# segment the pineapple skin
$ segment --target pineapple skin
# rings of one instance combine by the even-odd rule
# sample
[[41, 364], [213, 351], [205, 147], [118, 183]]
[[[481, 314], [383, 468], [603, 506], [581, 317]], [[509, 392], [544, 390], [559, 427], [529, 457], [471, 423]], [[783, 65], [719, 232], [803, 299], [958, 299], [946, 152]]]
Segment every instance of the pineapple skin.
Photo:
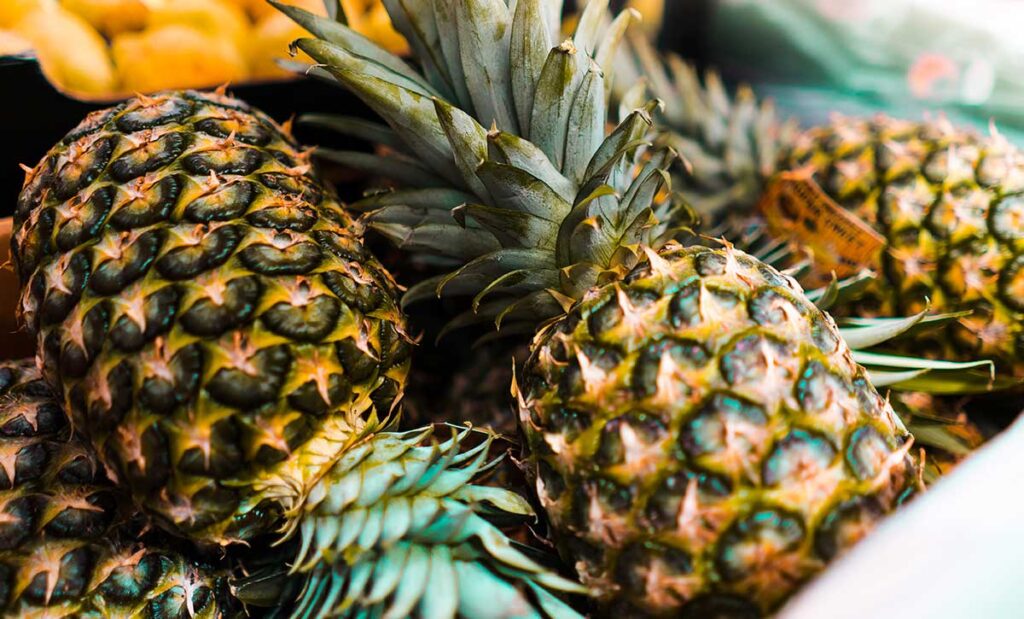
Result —
[[357, 226], [310, 170], [309, 155], [269, 118], [237, 100], [214, 93], [175, 92], [137, 99], [91, 115], [69, 134], [30, 172], [16, 209], [13, 254], [22, 284], [21, 319], [38, 337], [45, 377], [61, 392], [80, 429], [87, 433], [106, 464], [130, 486], [136, 499], [162, 526], [199, 542], [226, 543], [253, 538], [279, 524], [280, 503], [254, 489], [282, 483], [303, 491], [311, 460], [327, 461], [361, 435], [383, 424], [400, 394], [408, 366], [408, 345], [392, 279], [360, 243]]
[[811, 167], [816, 181], [832, 199], [881, 232], [887, 242], [879, 267], [881, 276], [864, 300], [851, 309], [855, 314], [906, 315], [923, 310], [931, 300], [933, 310], [943, 312], [970, 310], [972, 314], [915, 342], [916, 349], [925, 348], [951, 359], [991, 358], [999, 363], [1002, 371], [1024, 377], [1024, 257], [1024, 154], [998, 135], [988, 137], [955, 128], [947, 121], [908, 122], [882, 116], [871, 119], [837, 117], [829, 125], [813, 128], [799, 135], [780, 160], [779, 170]]
[[131, 520], [129, 505], [119, 489], [105, 477], [102, 466], [85, 441], [72, 436], [67, 418], [31, 360], [0, 363], [0, 505], [4, 516], [0, 528], [0, 608], [4, 617], [155, 617], [209, 619], [240, 615], [241, 607], [229, 596], [226, 576], [173, 550], [137, 542], [138, 525]]
[[552, 522], [562, 555], [575, 564], [583, 582], [599, 594], [603, 616], [758, 616], [772, 610], [915, 491], [916, 465], [908, 454], [913, 442], [888, 403], [876, 392], [838, 334], [832, 319], [811, 304], [793, 280], [735, 249], [672, 248], [634, 269], [623, 281], [593, 290], [564, 317], [539, 332], [519, 383], [520, 416], [539, 497]]

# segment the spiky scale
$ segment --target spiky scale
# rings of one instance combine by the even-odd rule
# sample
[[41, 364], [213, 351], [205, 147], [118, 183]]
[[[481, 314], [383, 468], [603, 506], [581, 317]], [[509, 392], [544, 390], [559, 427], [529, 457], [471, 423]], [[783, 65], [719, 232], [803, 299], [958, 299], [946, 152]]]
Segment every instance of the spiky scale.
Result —
[[143, 536], [126, 496], [106, 478], [98, 458], [81, 438], [72, 435], [69, 422], [32, 361], [0, 362], [0, 459], [4, 476], [0, 483], [0, 603], [4, 617], [113, 617], [144, 616], [210, 619], [238, 616], [242, 608], [228, 593], [226, 573], [188, 556], [153, 534]]

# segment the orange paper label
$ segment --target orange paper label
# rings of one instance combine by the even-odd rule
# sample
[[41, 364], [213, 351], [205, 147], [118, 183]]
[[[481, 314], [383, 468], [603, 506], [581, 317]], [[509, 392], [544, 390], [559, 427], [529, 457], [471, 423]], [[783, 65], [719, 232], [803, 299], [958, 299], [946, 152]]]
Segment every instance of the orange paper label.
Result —
[[813, 179], [810, 170], [797, 170], [776, 175], [769, 183], [758, 206], [766, 221], [771, 233], [776, 236], [790, 239], [813, 252], [812, 282], [818, 286], [831, 280], [833, 271], [838, 278], [850, 277], [866, 268], [877, 268], [885, 240], [877, 231], [855, 215], [832, 200]]

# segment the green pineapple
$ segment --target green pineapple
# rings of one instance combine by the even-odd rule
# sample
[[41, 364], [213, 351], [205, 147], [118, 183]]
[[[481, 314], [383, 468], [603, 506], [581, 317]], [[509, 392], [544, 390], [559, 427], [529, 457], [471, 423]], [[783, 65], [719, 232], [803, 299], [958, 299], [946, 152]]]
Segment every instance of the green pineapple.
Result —
[[155, 617], [209, 619], [242, 616], [241, 605], [230, 596], [226, 574], [171, 549], [177, 545], [152, 540], [152, 534], [140, 544], [137, 534], [139, 528], [122, 493], [105, 478], [102, 466], [87, 444], [72, 436], [67, 418], [31, 360], [0, 363], [0, 572], [0, 603], [5, 617]]
[[[317, 37], [295, 43], [318, 63], [311, 71], [356, 93], [388, 123], [388, 127], [342, 117], [317, 123], [385, 144], [390, 156], [324, 152], [330, 158], [393, 174], [399, 188], [370, 195], [356, 205], [369, 225], [412, 254], [457, 263], [455, 270], [409, 288], [405, 304], [436, 296], [468, 299], [469, 309], [451, 322], [450, 329], [491, 321], [506, 335], [536, 334], [519, 381], [520, 419], [539, 496], [552, 522], [555, 541], [600, 601], [599, 615], [714, 616], [712, 611], [769, 612], [913, 491], [918, 483], [910, 436], [827, 315], [818, 309], [790, 277], [736, 249], [681, 248], [664, 244], [687, 214], [665, 191], [672, 153], [646, 144], [655, 104], [625, 110], [617, 127], [606, 129], [613, 56], [629, 14], [603, 26], [607, 2], [589, 2], [572, 37], [557, 44], [559, 2], [464, 0], [443, 4], [424, 1], [385, 2], [396, 26], [408, 38], [423, 72], [370, 44], [342, 25], [289, 7], [282, 9]], [[878, 385], [914, 380], [928, 363], [889, 358], [882, 365], [916, 370], [877, 373]], [[860, 347], [872, 345], [905, 328], [883, 321], [850, 336]]]
[[[220, 93], [173, 92], [131, 100], [89, 116], [30, 171], [16, 209], [12, 252], [22, 284], [21, 315], [36, 336], [45, 377], [59, 392], [108, 469], [129, 487], [136, 501], [165, 529], [205, 545], [248, 542], [276, 532], [301, 538], [301, 553], [292, 570], [309, 576], [298, 606], [307, 614], [389, 613], [444, 618], [480, 606], [488, 596], [537, 616], [574, 616], [549, 590], [580, 590], [526, 556], [484, 516], [527, 517], [533, 512], [523, 498], [508, 491], [470, 483], [486, 468], [491, 437], [472, 450], [463, 450], [466, 431], [436, 445], [429, 430], [389, 432], [408, 368], [410, 346], [391, 277], [360, 243], [360, 229], [310, 169], [308, 154], [266, 116]], [[501, 608], [484, 606], [480, 616], [495, 616]]]
[[[837, 116], [827, 125], [799, 132], [793, 124], [779, 122], [770, 102], [757, 102], [749, 88], [743, 87], [731, 98], [714, 72], [701, 77], [694, 69], [675, 57], [659, 58], [642, 38], [634, 38], [632, 61], [619, 63], [624, 72], [638, 71], [646, 76], [651, 92], [666, 101], [662, 142], [678, 150], [691, 164], [678, 178], [678, 186], [699, 212], [711, 221], [726, 219], [733, 232], [741, 235], [765, 225], [756, 206], [765, 188], [780, 172], [804, 170], [833, 201], [877, 231], [882, 246], [880, 259], [869, 266], [878, 270], [880, 278], [851, 312], [860, 315], [898, 315], [915, 312], [929, 304], [940, 312], [970, 311], [943, 331], [916, 342], [915, 350], [926, 348], [950, 358], [993, 358], [1003, 374], [1019, 377], [1024, 373], [1024, 262], [1021, 258], [1021, 221], [1024, 216], [1024, 154], [993, 130], [988, 136], [955, 127], [943, 117], [916, 123], [881, 116], [865, 119]], [[786, 231], [772, 230], [776, 237], [790, 241]]]

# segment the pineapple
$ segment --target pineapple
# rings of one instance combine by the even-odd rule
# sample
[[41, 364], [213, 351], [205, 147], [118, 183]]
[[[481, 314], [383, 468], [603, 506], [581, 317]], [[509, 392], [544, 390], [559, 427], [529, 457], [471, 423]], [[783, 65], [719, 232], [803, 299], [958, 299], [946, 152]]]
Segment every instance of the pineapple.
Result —
[[226, 575], [173, 549], [172, 545], [137, 541], [138, 524], [133, 522], [125, 498], [104, 476], [102, 467], [85, 442], [71, 436], [67, 418], [31, 361], [0, 363], [0, 507], [4, 516], [0, 530], [0, 602], [4, 616], [31, 617], [188, 617], [210, 619], [240, 615], [241, 607], [229, 594]]
[[664, 251], [626, 277], [592, 292], [563, 318], [539, 332], [521, 382], [520, 416], [537, 468], [537, 486], [542, 504], [562, 534], [559, 542], [567, 556], [575, 557], [584, 582], [603, 592], [608, 614], [673, 616], [684, 609], [697, 615], [733, 612], [768, 613], [837, 554], [861, 538], [915, 489], [916, 473], [909, 451], [913, 442], [887, 402], [876, 391], [828, 316], [807, 301], [797, 283], [737, 250], [696, 248]]
[[23, 286], [21, 319], [36, 333], [47, 379], [60, 388], [80, 427], [88, 431], [98, 450], [163, 525], [195, 539], [216, 542], [247, 539], [274, 524], [274, 513], [253, 501], [252, 484], [281, 475], [336, 430], [338, 418], [360, 432], [388, 416], [407, 372], [409, 347], [389, 276], [361, 245], [356, 228], [329, 191], [309, 172], [308, 155], [281, 128], [240, 101], [212, 93], [184, 92], [137, 98], [89, 116], [30, 171], [16, 211], [12, 251]]
[[[758, 103], [749, 88], [741, 87], [732, 99], [713, 72], [701, 79], [695, 70], [676, 58], [659, 59], [642, 38], [634, 38], [632, 61], [619, 64], [622, 69], [644, 72], [653, 94], [667, 101], [661, 142], [678, 150], [693, 165], [677, 176], [681, 190], [708, 220], [730, 218], [730, 225], [741, 232], [765, 225], [756, 205], [764, 189], [779, 173], [798, 171], [811, 177], [834, 202], [878, 232], [881, 256], [873, 262], [881, 277], [860, 302], [850, 308], [857, 315], [897, 315], [916, 311], [928, 304], [941, 312], [970, 311], [942, 333], [916, 343], [915, 350], [927, 349], [951, 358], [992, 358], [1006, 376], [1024, 377], [1024, 301], [1020, 289], [1024, 280], [1024, 263], [1016, 257], [1020, 250], [1020, 221], [1024, 214], [1024, 154], [993, 130], [989, 137], [955, 127], [942, 117], [918, 123], [881, 116], [865, 119], [835, 116], [830, 124], [800, 132], [790, 123], [779, 123], [770, 102]], [[791, 231], [776, 228], [771, 231], [778, 239], [791, 240]]]
[[[379, 113], [389, 126], [342, 118], [317, 123], [383, 144], [385, 152], [372, 156], [333, 151], [324, 155], [391, 175], [398, 188], [372, 193], [356, 204], [368, 225], [414, 255], [457, 265], [452, 271], [409, 288], [404, 304], [436, 296], [469, 299], [470, 308], [450, 322], [450, 329], [492, 321], [507, 336], [536, 333], [517, 388], [521, 427], [529, 444], [528, 462], [559, 547], [599, 600], [598, 615], [710, 616], [769, 612], [918, 487], [912, 439], [826, 314], [815, 307], [793, 279], [733, 247], [683, 249], [666, 242], [687, 214], [665, 189], [672, 153], [645, 144], [656, 103], [625, 110], [617, 127], [605, 126], [616, 44], [630, 18], [628, 12], [603, 27], [607, 2], [590, 1], [570, 38], [557, 44], [560, 3], [520, 0], [510, 10], [502, 0], [459, 0], [445, 4], [423, 1], [386, 2], [397, 28], [410, 42], [422, 73], [357, 36], [344, 26], [299, 10], [281, 7], [315, 36], [295, 44], [318, 62], [317, 74], [354, 92]], [[859, 345], [872, 346], [894, 325], [884, 322], [850, 336]], [[914, 377], [881, 371], [879, 385]]]
[[524, 555], [485, 515], [522, 519], [533, 514], [525, 500], [512, 492], [469, 483], [494, 464], [486, 459], [493, 436], [469, 450], [462, 449], [469, 429], [435, 445], [431, 429], [389, 433], [408, 369], [410, 345], [390, 275], [361, 244], [358, 227], [311, 171], [306, 152], [265, 115], [221, 93], [172, 92], [133, 100], [89, 116], [30, 171], [16, 209], [12, 253], [22, 285], [21, 318], [39, 340], [39, 355], [47, 381], [55, 386], [103, 460], [161, 527], [205, 546], [248, 542], [272, 533], [301, 538], [300, 554], [291, 564], [308, 579], [298, 605], [310, 613], [391, 612], [393, 616], [451, 617], [495, 598], [539, 616], [575, 616], [550, 590], [573, 592], [580, 588]]

